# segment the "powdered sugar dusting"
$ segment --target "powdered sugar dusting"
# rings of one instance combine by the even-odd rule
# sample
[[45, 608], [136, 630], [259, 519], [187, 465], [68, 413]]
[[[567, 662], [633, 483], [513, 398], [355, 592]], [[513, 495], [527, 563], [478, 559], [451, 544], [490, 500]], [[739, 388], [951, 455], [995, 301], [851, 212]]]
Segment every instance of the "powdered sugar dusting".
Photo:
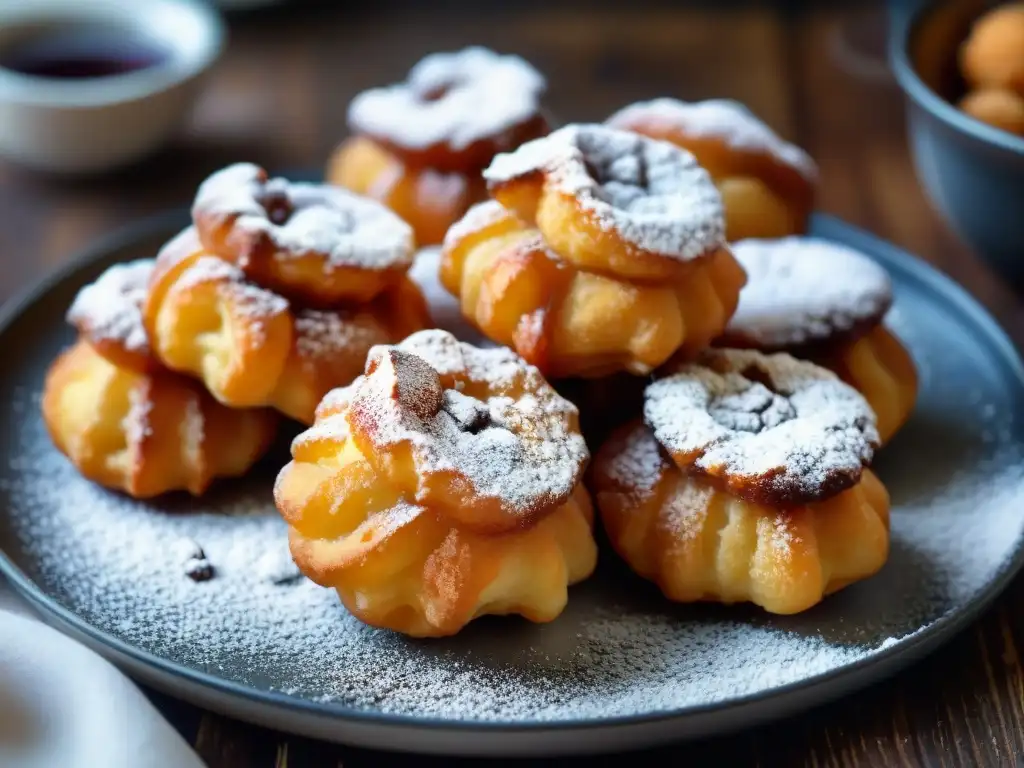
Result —
[[[892, 551], [880, 574], [839, 592], [804, 614], [781, 618], [741, 606], [671, 605], [605, 550], [596, 576], [570, 590], [568, 609], [554, 622], [540, 626], [513, 617], [475, 620], [456, 637], [426, 643], [367, 628], [346, 614], [335, 594], [296, 575], [287, 553], [286, 526], [272, 507], [271, 480], [288, 457], [283, 447], [239, 482], [219, 481], [198, 500], [182, 493], [142, 504], [84, 481], [50, 443], [38, 411], [44, 366], [65, 341], [60, 314], [51, 316], [31, 354], [13, 359], [0, 383], [0, 416], [18, 440], [0, 444], [0, 501], [5, 553], [40, 589], [92, 626], [142, 651], [256, 691], [275, 691], [342, 716], [350, 710], [462, 722], [482, 721], [509, 725], [658, 715], [723, 703], [838, 671], [860, 674], [849, 665], [907, 651], [906, 643], [936, 640], [939, 630], [989, 598], [991, 587], [1018, 565], [1024, 525], [1024, 397], [999, 344], [988, 344], [976, 319], [929, 284], [910, 281], [895, 270], [897, 302], [889, 318], [924, 371], [919, 405], [905, 429], [875, 457], [873, 467], [892, 494]], [[198, 543], [214, 569], [213, 579], [196, 583], [185, 574], [185, 562]]]
[[652, 432], [640, 423], [621, 435], [622, 443], [609, 452], [607, 461], [602, 468], [602, 474], [620, 487], [633, 490], [640, 495], [639, 504], [652, 493], [670, 465]]
[[335, 186], [309, 183], [290, 183], [281, 178], [268, 179], [262, 169], [252, 163], [237, 163], [214, 173], [200, 185], [193, 206], [193, 215], [201, 233], [207, 220], [217, 223], [230, 220], [239, 232], [251, 234], [266, 234], [276, 246], [275, 257], [281, 259], [315, 254], [322, 258], [324, 272], [329, 273], [337, 268], [353, 267], [376, 270], [408, 267], [414, 250], [412, 228], [383, 205]]
[[186, 292], [202, 284], [214, 283], [224, 285], [233, 300], [235, 310], [253, 318], [269, 317], [289, 311], [289, 303], [285, 298], [247, 281], [245, 274], [233, 264], [215, 256], [205, 255], [196, 260], [185, 269], [174, 283], [174, 290]]
[[753, 481], [766, 484], [773, 496], [798, 503], [826, 497], [856, 483], [879, 443], [874, 414], [862, 396], [827, 370], [782, 353], [768, 356], [754, 351], [734, 350], [708, 350], [697, 363], [683, 365], [645, 389], [644, 417], [660, 443], [684, 465], [742, 484]]
[[[416, 333], [394, 347], [375, 347], [368, 356], [367, 372], [350, 385], [348, 418], [372, 431], [373, 443], [385, 450], [399, 444], [408, 446], [420, 477], [454, 474], [466, 482], [465, 494], [496, 500], [510, 515], [532, 514], [565, 501], [576, 485], [589, 455], [581, 434], [569, 430], [569, 419], [577, 409], [557, 394], [530, 365], [500, 350], [481, 350], [462, 343], [446, 332], [435, 330]], [[447, 387], [442, 383], [441, 375], [456, 377]], [[322, 430], [315, 431], [314, 440], [322, 437]]]
[[67, 321], [93, 341], [112, 341], [121, 344], [126, 350], [146, 354], [149, 348], [147, 336], [142, 322], [141, 307], [145, 300], [148, 281], [155, 263], [154, 259], [140, 259], [111, 266], [93, 283], [86, 286], [79, 291], [67, 313]]
[[444, 240], [443, 249], [448, 250], [470, 235], [478, 233], [509, 216], [509, 212], [501, 204], [494, 200], [488, 200], [472, 205], [459, 221], [455, 222], [447, 231]]
[[[454, 638], [425, 644], [364, 626], [345, 613], [333, 592], [317, 587], [294, 572], [287, 554], [286, 527], [273, 508], [269, 483], [280, 456], [242, 483], [221, 482], [200, 500], [181, 495], [142, 504], [88, 483], [51, 447], [34, 403], [35, 390], [27, 387], [7, 402], [22, 426], [18, 456], [0, 468], [0, 495], [29, 576], [89, 623], [133, 646], [235, 682], [325, 705], [410, 716], [499, 723], [548, 722], [654, 714], [733, 700], [831, 672], [899, 645], [957, 608], [970, 604], [1016, 549], [1024, 524], [1024, 456], [1014, 439], [986, 444], [950, 473], [942, 463], [954, 457], [910, 450], [879, 470], [894, 494], [892, 558], [880, 575], [849, 588], [802, 616], [774, 617], [740, 607], [672, 606], [607, 558], [599, 575], [571, 590], [567, 612], [547, 626], [511, 619], [480, 619]], [[198, 544], [214, 572], [210, 581], [194, 582], [185, 572], [186, 561]], [[978, 415], [974, 407], [948, 411], [950, 433], [961, 435]], [[946, 395], [925, 394], [923, 401], [937, 407], [956, 395], [952, 387]], [[900, 439], [931, 441], [911, 423]], [[1000, 396], [985, 384], [987, 403]]]
[[386, 342], [388, 334], [371, 314], [344, 309], [330, 311], [303, 309], [297, 312], [294, 319], [295, 345], [299, 356], [307, 360], [325, 360], [344, 355], [352, 355], [354, 350], [369, 350], [373, 345]]
[[834, 335], [848, 332], [855, 327], [879, 322], [892, 304], [892, 283], [886, 271], [868, 257], [846, 246], [818, 238], [793, 236], [775, 240], [745, 240], [732, 244], [732, 252], [748, 274], [748, 280], [740, 295], [739, 305], [726, 330], [726, 335], [754, 343], [761, 349], [778, 349], [801, 344], [826, 341]]
[[136, 451], [145, 438], [152, 434], [152, 427], [150, 423], [150, 415], [152, 408], [152, 402], [149, 397], [149, 390], [144, 386], [135, 386], [128, 392], [129, 402], [129, 409], [123, 420], [122, 427], [125, 437], [127, 450]]
[[348, 110], [348, 121], [353, 130], [383, 139], [394, 145], [409, 149], [423, 149], [443, 143], [456, 152], [480, 140], [499, 138], [504, 133], [536, 116], [539, 108], [539, 99], [546, 87], [545, 79], [522, 58], [512, 55], [500, 55], [479, 46], [472, 46], [457, 52], [430, 54], [413, 67], [406, 82], [365, 91], [353, 98]]
[[733, 100], [715, 99], [691, 103], [671, 98], [660, 98], [632, 104], [613, 114], [606, 122], [611, 126], [627, 129], [644, 126], [657, 131], [678, 131], [692, 138], [717, 138], [734, 150], [768, 154], [793, 168], [810, 181], [815, 181], [819, 175], [817, 165], [805, 151], [781, 138], [742, 103]]
[[724, 245], [724, 213], [721, 197], [710, 177], [690, 153], [671, 144], [603, 126], [574, 124], [564, 127], [543, 138], [525, 143], [512, 153], [498, 155], [483, 173], [489, 184], [497, 185], [540, 172], [560, 192], [575, 198], [583, 211], [592, 216], [603, 230], [615, 232], [628, 243], [645, 251], [686, 262], [705, 255]]

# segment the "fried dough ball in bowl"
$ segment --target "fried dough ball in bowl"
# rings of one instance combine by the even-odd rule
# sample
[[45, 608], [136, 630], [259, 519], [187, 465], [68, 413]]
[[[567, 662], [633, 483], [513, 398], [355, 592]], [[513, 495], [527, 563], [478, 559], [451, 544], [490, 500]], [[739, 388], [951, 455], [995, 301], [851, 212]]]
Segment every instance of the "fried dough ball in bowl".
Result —
[[351, 103], [347, 114], [352, 137], [341, 144], [328, 163], [327, 180], [382, 202], [413, 226], [419, 246], [440, 244], [449, 226], [460, 218], [472, 204], [486, 198], [486, 189], [479, 173], [496, 154], [513, 149], [525, 141], [544, 135], [550, 129], [538, 103], [547, 86], [543, 76], [520, 57], [498, 54], [475, 45], [457, 52], [430, 54], [413, 67], [405, 82], [362, 92]]
[[166, 370], [152, 355], [139, 310], [146, 284], [155, 264], [151, 258], [111, 266], [93, 283], [79, 291], [68, 313], [68, 320], [79, 329], [80, 338], [54, 361], [46, 375], [42, 404], [43, 417], [54, 444], [87, 479], [137, 498], [148, 498], [179, 489], [200, 496], [216, 478], [243, 475], [267, 450], [277, 429], [278, 417], [270, 410], [234, 410], [221, 405], [197, 383]]
[[841, 379], [862, 392], [875, 413], [882, 444], [887, 443], [910, 417], [916, 402], [918, 387], [917, 371], [910, 353], [882, 322], [893, 301], [891, 280], [884, 269], [865, 255], [849, 247], [814, 237], [791, 237], [774, 240], [748, 240], [733, 244], [733, 252], [748, 273], [748, 282], [740, 296], [739, 306], [717, 345], [757, 349], [766, 352], [785, 351], [799, 358], [810, 360], [837, 373]]
[[647, 387], [643, 419], [621, 427], [598, 451], [589, 481], [611, 545], [638, 575], [655, 582], [671, 601], [751, 602], [774, 614], [793, 614], [809, 609], [827, 595], [876, 573], [885, 564], [889, 549], [889, 497], [883, 485], [867, 467], [877, 442], [872, 412], [861, 396], [826, 370], [783, 354], [767, 356], [752, 351], [713, 350]]
[[1024, 137], [1024, 94], [1005, 88], [985, 88], [969, 92], [961, 99], [959, 106], [965, 113], [978, 120], [1013, 134]]
[[661, 98], [630, 105], [612, 115], [607, 122], [611, 126], [670, 142], [691, 152], [714, 179], [721, 193], [725, 209], [726, 235], [729, 242], [755, 237], [778, 237], [805, 232], [814, 201], [818, 172], [816, 164], [804, 151], [782, 139], [741, 103], [729, 100], [710, 100], [692, 103], [669, 98]]
[[376, 347], [369, 355], [365, 373], [349, 386], [330, 393], [318, 409], [316, 424], [293, 441], [293, 460], [281, 471], [274, 489], [277, 506], [290, 527], [291, 552], [299, 568], [316, 583], [335, 589], [350, 612], [365, 623], [419, 637], [453, 635], [475, 617], [487, 614], [519, 614], [536, 623], [554, 620], [566, 606], [568, 586], [589, 576], [596, 564], [591, 502], [579, 480], [590, 455], [578, 430], [577, 409], [554, 392], [537, 370], [504, 348], [477, 349], [437, 329], [416, 333], [395, 346]]
[[334, 307], [340, 302], [367, 302], [401, 281], [412, 262], [414, 243], [412, 228], [388, 209], [376, 202], [331, 185], [289, 182], [280, 178], [271, 179], [263, 168], [250, 163], [236, 163], [213, 174], [200, 185], [191, 211], [198, 238], [206, 250], [236, 265], [254, 282], [303, 305], [322, 308]]
[[698, 351], [720, 333], [734, 310], [745, 276], [723, 241], [721, 199], [710, 179], [689, 154], [669, 144], [596, 125], [571, 125], [497, 158], [484, 173], [495, 200], [477, 205], [448, 232], [443, 248], [441, 282], [460, 298], [463, 314], [490, 339], [509, 346], [552, 378], [603, 376], [622, 371], [645, 375], [677, 352]]
[[239, 267], [206, 251], [193, 228], [188, 228], [167, 244], [159, 254], [142, 315], [155, 353], [168, 368], [200, 379], [218, 400], [233, 407], [270, 406], [305, 424], [311, 424], [317, 404], [330, 389], [350, 383], [361, 371], [368, 351], [375, 345], [395, 341], [431, 323], [423, 297], [406, 276], [366, 304], [323, 310], [295, 307], [287, 299], [250, 281]]
[[976, 21], [968, 37], [962, 45], [959, 54], [960, 69], [966, 82], [973, 88], [1003, 88], [1024, 96], [1024, 2], [1011, 2], [989, 10]]

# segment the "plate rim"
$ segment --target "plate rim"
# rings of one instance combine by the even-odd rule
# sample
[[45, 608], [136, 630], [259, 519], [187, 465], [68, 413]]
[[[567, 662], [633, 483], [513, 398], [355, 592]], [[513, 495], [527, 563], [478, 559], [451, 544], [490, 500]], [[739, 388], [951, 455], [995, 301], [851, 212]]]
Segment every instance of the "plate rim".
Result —
[[[890, 646], [839, 667], [772, 688], [729, 699], [667, 710], [597, 718], [506, 721], [468, 720], [385, 712], [299, 698], [278, 691], [262, 690], [189, 667], [129, 644], [94, 626], [41, 588], [0, 549], [0, 572], [17, 592], [48, 618], [74, 629], [95, 645], [131, 659], [134, 664], [229, 698], [242, 699], [261, 707], [287, 710], [290, 716], [312, 715], [378, 726], [478, 734], [531, 734], [645, 726], [692, 717], [739, 711], [781, 697], [804, 696], [805, 703], [783, 714], [833, 698], [827, 691], [841, 689], [840, 697], [868, 686], [899, 671], [951, 639], [975, 621], [1008, 586], [1024, 565], [1024, 534], [998, 570], [977, 596], [961, 609], [943, 615]], [[980, 329], [1017, 386], [1024, 394], [1024, 362], [1013, 341], [992, 314], [971, 294], [942, 271], [892, 243], [829, 214], [814, 213], [810, 236], [833, 239], [856, 247], [939, 295]], [[21, 316], [53, 290], [131, 243], [172, 230], [187, 221], [188, 208], [173, 208], [142, 219], [96, 239], [67, 262], [36, 280], [0, 305], [0, 339]], [[863, 673], [878, 665], [884, 669], [878, 676]]]

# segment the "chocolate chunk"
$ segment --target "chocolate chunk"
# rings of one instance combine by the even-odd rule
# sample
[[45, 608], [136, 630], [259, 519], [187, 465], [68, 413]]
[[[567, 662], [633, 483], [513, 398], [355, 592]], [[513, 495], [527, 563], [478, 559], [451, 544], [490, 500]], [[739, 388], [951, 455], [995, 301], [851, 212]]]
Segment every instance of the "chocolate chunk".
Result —
[[203, 557], [201, 558], [192, 558], [185, 562], [185, 574], [191, 579], [196, 582], [203, 582], [208, 581], [214, 577], [215, 570], [211, 562]]

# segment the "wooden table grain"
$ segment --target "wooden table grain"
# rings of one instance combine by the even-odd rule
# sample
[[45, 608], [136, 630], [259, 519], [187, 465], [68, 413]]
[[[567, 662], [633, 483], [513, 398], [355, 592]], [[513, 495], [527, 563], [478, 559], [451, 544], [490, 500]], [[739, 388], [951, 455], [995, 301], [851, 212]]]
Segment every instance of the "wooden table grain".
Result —
[[[346, 104], [359, 89], [400, 78], [410, 63], [427, 52], [478, 43], [524, 55], [550, 76], [550, 104], [561, 120], [598, 120], [628, 101], [666, 94], [693, 99], [727, 96], [744, 101], [782, 133], [808, 148], [822, 169], [820, 208], [864, 227], [936, 264], [988, 306], [1019, 344], [1024, 338], [1024, 304], [950, 234], [926, 203], [906, 153], [901, 94], [877, 67], [851, 56], [839, 32], [855, 30], [863, 10], [831, 4], [720, 6], [583, 6], [523, 2], [519, 7], [464, 3], [427, 10], [412, 2], [346, 12], [326, 4], [232, 19], [230, 46], [181, 137], [162, 154], [133, 168], [101, 179], [66, 181], [44, 178], [0, 163], [0, 301], [67, 260], [96, 237], [143, 216], [186, 203], [199, 180], [223, 164], [245, 158], [278, 169], [318, 169], [343, 134]], [[1024, 616], [1014, 610], [1024, 597], [1024, 580], [1018, 579], [981, 620], [938, 652], [892, 680], [805, 715], [726, 738], [665, 748], [643, 755], [675, 764], [785, 766], [1024, 766]], [[246, 725], [153, 693], [153, 698], [212, 768], [451, 765], [461, 761], [388, 755], [318, 743]]]

